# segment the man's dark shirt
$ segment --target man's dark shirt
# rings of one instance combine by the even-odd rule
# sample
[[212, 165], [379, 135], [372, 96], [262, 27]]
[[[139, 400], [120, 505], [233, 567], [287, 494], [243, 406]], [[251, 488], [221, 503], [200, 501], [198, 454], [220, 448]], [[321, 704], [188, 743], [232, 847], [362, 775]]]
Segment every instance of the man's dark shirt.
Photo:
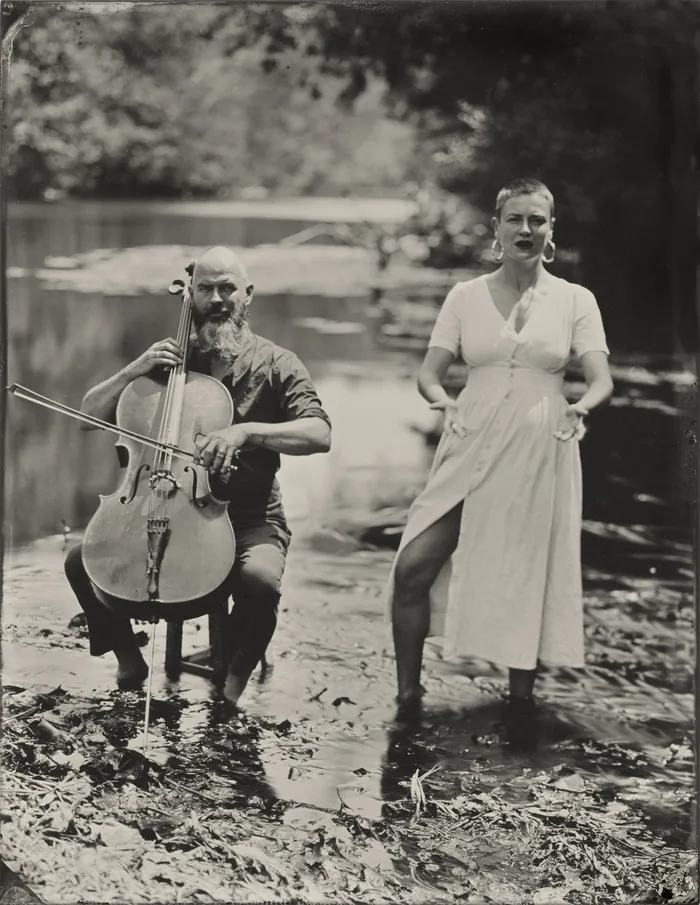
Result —
[[[250, 422], [281, 423], [309, 417], [321, 417], [330, 427], [330, 420], [323, 408], [307, 370], [295, 354], [250, 332], [243, 349], [222, 381], [232, 398], [234, 406], [234, 424]], [[280, 466], [280, 454], [261, 447], [251, 447], [240, 452], [240, 465], [225, 485], [212, 478], [212, 488], [218, 497], [230, 500], [229, 511], [234, 528], [249, 527], [272, 521], [286, 526], [279, 484], [275, 476]], [[208, 363], [194, 359], [191, 369], [204, 373], [209, 373]]]

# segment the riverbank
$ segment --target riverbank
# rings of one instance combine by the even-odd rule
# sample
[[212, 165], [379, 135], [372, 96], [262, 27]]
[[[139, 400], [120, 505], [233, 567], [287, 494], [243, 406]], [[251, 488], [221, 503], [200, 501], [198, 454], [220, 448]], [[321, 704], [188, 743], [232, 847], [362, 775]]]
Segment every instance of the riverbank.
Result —
[[[268, 676], [254, 680], [240, 713], [232, 713], [205, 680], [190, 676], [169, 684], [162, 673], [164, 629], [159, 628], [148, 763], [140, 755], [144, 694], [113, 692], [113, 663], [89, 657], [84, 628], [68, 626], [76, 610], [62, 576], [63, 540], [51, 537], [14, 553], [6, 579], [3, 634], [5, 784], [2, 857], [44, 901], [171, 901], [464, 902], [676, 903], [693, 901], [693, 853], [687, 849], [692, 783], [692, 589], [668, 589], [662, 580], [641, 581], [636, 590], [599, 592], [586, 596], [587, 670], [547, 670], [540, 683], [541, 708], [533, 727], [505, 720], [501, 700], [505, 676], [485, 663], [444, 663], [435, 644], [427, 655], [425, 715], [418, 725], [393, 721], [393, 656], [383, 617], [383, 592], [392, 553], [337, 536], [335, 551], [311, 542], [293, 550], [286, 579], [282, 616]], [[186, 623], [185, 650], [201, 646], [205, 621]]]

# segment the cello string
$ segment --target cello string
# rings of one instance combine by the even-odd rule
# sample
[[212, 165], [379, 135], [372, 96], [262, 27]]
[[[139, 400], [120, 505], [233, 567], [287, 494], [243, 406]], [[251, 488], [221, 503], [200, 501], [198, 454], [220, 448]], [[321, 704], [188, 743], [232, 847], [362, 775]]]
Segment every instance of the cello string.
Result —
[[[173, 434], [174, 423], [173, 422], [176, 417], [175, 406], [175, 398], [176, 390], [180, 388], [181, 384], [181, 378], [185, 371], [185, 360], [186, 350], [184, 340], [188, 317], [188, 306], [189, 297], [187, 287], [183, 287], [183, 300], [177, 338], [178, 343], [183, 350], [183, 361], [174, 368], [172, 373], [173, 379], [172, 385], [173, 389], [169, 402], [169, 406], [167, 432], [168, 441]], [[166, 451], [165, 456], [166, 464], [166, 468], [169, 472], [172, 467], [172, 456]]]
[[148, 745], [148, 738], [150, 715], [150, 711], [152, 692], [152, 685], [154, 666], [155, 644], [156, 630], [157, 622], [153, 622], [151, 632], [149, 662], [149, 674], [147, 688], [145, 707], [143, 747], [143, 754], [147, 757]]
[[[183, 358], [181, 363], [175, 368], [174, 391], [180, 391], [171, 399], [170, 410], [170, 422], [168, 426], [168, 439], [174, 435], [179, 436], [182, 414], [182, 407], [184, 403], [184, 382], [183, 378], [186, 373], [187, 350], [191, 323], [192, 306], [191, 301], [191, 291], [187, 285], [183, 289], [183, 300], [178, 335], [178, 342], [183, 351]], [[169, 471], [172, 467], [172, 457], [169, 452], [166, 452], [167, 467]], [[175, 397], [179, 402], [179, 411], [175, 411]]]
[[[171, 370], [169, 374], [163, 404], [163, 410], [157, 439], [162, 443], [167, 440], [171, 416], [175, 379], [175, 372], [180, 369], [178, 365], [176, 368]], [[154, 458], [154, 472], [170, 471], [172, 466], [172, 455], [160, 446]], [[164, 509], [167, 492], [157, 485], [155, 491], [155, 504], [160, 509]], [[180, 340], [185, 312], [184, 295], [183, 296], [183, 305], [181, 309], [177, 338]], [[153, 515], [154, 509], [153, 495], [149, 495], [149, 515]]]
[[[172, 369], [169, 376], [164, 407], [163, 420], [161, 424], [161, 439], [169, 440], [172, 429], [172, 421], [174, 413], [174, 404], [175, 388], [178, 382], [178, 378], [184, 371], [184, 357], [183, 362]], [[177, 338], [178, 344], [184, 349], [183, 339], [188, 318], [189, 300], [189, 295], [187, 287], [183, 287], [183, 300], [178, 327]], [[172, 457], [168, 450], [164, 450], [160, 463], [164, 470], [170, 471], [172, 467]]]
[[[162, 441], [167, 431], [173, 394], [173, 375], [177, 368], [170, 370], [165, 393], [158, 439]], [[180, 313], [180, 319], [178, 327], [177, 339], [179, 343], [184, 311], [184, 303]], [[163, 463], [163, 453], [160, 454], [158, 461], [160, 467]]]

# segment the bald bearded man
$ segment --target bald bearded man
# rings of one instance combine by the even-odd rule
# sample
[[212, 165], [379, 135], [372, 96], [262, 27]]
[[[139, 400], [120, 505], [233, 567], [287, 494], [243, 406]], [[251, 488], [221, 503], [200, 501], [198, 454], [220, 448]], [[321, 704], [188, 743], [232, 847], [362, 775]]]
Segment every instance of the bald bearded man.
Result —
[[[229, 248], [214, 247], [191, 266], [194, 335], [190, 338], [188, 369], [208, 374], [221, 381], [233, 398], [235, 424], [198, 440], [198, 461], [207, 466], [216, 484], [216, 495], [230, 500], [229, 511], [236, 539], [236, 563], [220, 593], [235, 600], [228, 620], [233, 651], [224, 691], [228, 699], [237, 703], [255, 666], [263, 656], [276, 628], [280, 587], [291, 535], [286, 521], [277, 476], [281, 454], [306, 455], [330, 450], [330, 423], [306, 369], [296, 355], [251, 332], [247, 319], [254, 292], [242, 260]], [[120, 689], [136, 688], [146, 680], [149, 671], [137, 645], [130, 620], [113, 612], [99, 601], [85, 572], [79, 545], [67, 555], [65, 573], [87, 618], [91, 655], [98, 656], [113, 650], [118, 663], [117, 682]], [[172, 367], [182, 360], [184, 352], [172, 338], [157, 342], [119, 372], [88, 391], [82, 402], [82, 412], [114, 423], [119, 396], [136, 377]], [[246, 467], [231, 471], [234, 456]]]

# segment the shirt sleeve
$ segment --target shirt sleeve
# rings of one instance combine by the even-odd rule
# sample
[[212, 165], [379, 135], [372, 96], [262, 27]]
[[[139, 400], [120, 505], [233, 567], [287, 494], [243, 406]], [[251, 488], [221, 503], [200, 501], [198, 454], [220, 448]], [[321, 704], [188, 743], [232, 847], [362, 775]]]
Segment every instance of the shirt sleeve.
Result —
[[456, 356], [459, 352], [461, 343], [461, 323], [460, 302], [462, 297], [463, 283], [458, 283], [448, 293], [441, 307], [429, 341], [429, 347], [437, 347], [446, 349]]
[[331, 420], [323, 408], [321, 401], [312, 382], [309, 372], [297, 356], [290, 352], [286, 352], [275, 362], [275, 377], [280, 393], [280, 403], [284, 421], [294, 421], [302, 418], [317, 417], [322, 419], [331, 427]]
[[602, 318], [595, 296], [588, 290], [579, 286], [576, 290], [572, 350], [579, 359], [583, 354], [593, 351], [599, 351], [609, 354]]

